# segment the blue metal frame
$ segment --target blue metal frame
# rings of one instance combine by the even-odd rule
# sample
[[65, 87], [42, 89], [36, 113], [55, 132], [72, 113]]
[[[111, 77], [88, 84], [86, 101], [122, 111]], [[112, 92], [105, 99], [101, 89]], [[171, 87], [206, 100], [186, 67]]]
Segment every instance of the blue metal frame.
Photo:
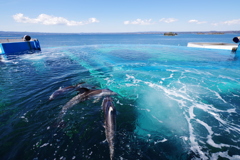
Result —
[[14, 42], [4, 43], [0, 43], [0, 54], [19, 54], [19, 52], [21, 52], [29, 50], [41, 50], [40, 44], [38, 40], [32, 40], [34, 41], [30, 41]]

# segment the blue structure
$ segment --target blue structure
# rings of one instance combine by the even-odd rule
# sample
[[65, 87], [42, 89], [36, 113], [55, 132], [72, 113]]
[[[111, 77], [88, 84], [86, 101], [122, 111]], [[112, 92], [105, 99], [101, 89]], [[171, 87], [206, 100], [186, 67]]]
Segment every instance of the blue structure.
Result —
[[38, 40], [36, 39], [31, 39], [31, 37], [27, 35], [22, 38], [24, 39], [12, 39], [0, 40], [0, 55], [3, 54], [9, 55], [22, 54], [21, 52], [31, 50], [41, 50], [40, 44]]

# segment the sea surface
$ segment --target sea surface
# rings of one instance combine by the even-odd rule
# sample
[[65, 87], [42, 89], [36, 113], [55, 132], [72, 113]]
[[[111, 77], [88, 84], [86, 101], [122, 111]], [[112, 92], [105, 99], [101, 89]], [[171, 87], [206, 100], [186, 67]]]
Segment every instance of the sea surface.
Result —
[[[99, 99], [90, 99], [79, 103], [68, 109], [65, 114], [61, 114], [62, 107], [79, 93], [73, 90], [64, 93], [50, 101], [49, 97], [56, 90], [81, 83], [83, 87], [90, 89], [110, 89], [118, 94], [111, 96], [117, 112], [115, 159], [124, 160], [172, 160], [209, 159], [213, 160], [222, 159], [240, 159], [240, 62], [239, 55], [227, 50], [188, 48], [187, 42], [220, 42], [233, 43], [232, 38], [239, 35], [230, 34], [216, 35], [181, 34], [171, 37], [155, 34], [149, 35], [139, 34], [95, 34], [91, 35], [71, 34], [60, 35], [54, 34], [35, 34], [31, 37], [39, 39], [42, 50], [35, 52], [28, 51], [21, 55], [14, 55], [6, 57], [0, 62], [0, 160], [55, 160], [110, 159], [108, 144], [106, 140], [104, 124], [104, 116], [101, 107], [103, 97]], [[0, 39], [9, 38], [20, 38], [24, 35], [8, 33], [10, 34], [0, 35]]]

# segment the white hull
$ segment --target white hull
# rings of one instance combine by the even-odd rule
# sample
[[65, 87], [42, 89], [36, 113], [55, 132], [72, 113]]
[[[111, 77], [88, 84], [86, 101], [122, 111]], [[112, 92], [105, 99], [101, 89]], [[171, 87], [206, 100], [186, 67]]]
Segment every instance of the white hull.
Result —
[[238, 46], [238, 44], [224, 43], [220, 43], [222, 42], [218, 43], [204, 42], [189, 42], [187, 46], [190, 47], [203, 48], [218, 49], [232, 50], [236, 50], [236, 49]]

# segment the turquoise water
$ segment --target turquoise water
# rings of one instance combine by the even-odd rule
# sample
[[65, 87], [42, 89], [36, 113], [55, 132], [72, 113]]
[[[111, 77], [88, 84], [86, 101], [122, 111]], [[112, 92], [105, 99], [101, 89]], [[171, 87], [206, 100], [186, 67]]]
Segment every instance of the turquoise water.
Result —
[[[240, 111], [240, 62], [237, 55], [230, 51], [206, 49], [186, 48], [187, 41], [212, 41], [229, 42], [234, 35], [182, 35], [171, 38], [158, 35], [86, 35], [82, 37], [78, 35], [38, 35], [43, 51], [32, 54], [27, 54], [16, 56], [10, 56], [0, 63], [0, 149], [0, 159], [109, 159], [109, 150], [103, 125], [103, 114], [101, 108], [102, 98], [100, 101], [88, 100], [71, 107], [64, 116], [60, 117], [61, 108], [78, 93], [70, 92], [58, 97], [52, 101], [48, 101], [49, 97], [55, 90], [82, 82], [98, 89], [107, 88], [119, 94], [112, 96], [117, 112], [117, 121], [115, 159], [234, 159], [240, 159], [239, 139], [240, 135], [239, 117]], [[62, 122], [59, 126], [59, 116]]]

